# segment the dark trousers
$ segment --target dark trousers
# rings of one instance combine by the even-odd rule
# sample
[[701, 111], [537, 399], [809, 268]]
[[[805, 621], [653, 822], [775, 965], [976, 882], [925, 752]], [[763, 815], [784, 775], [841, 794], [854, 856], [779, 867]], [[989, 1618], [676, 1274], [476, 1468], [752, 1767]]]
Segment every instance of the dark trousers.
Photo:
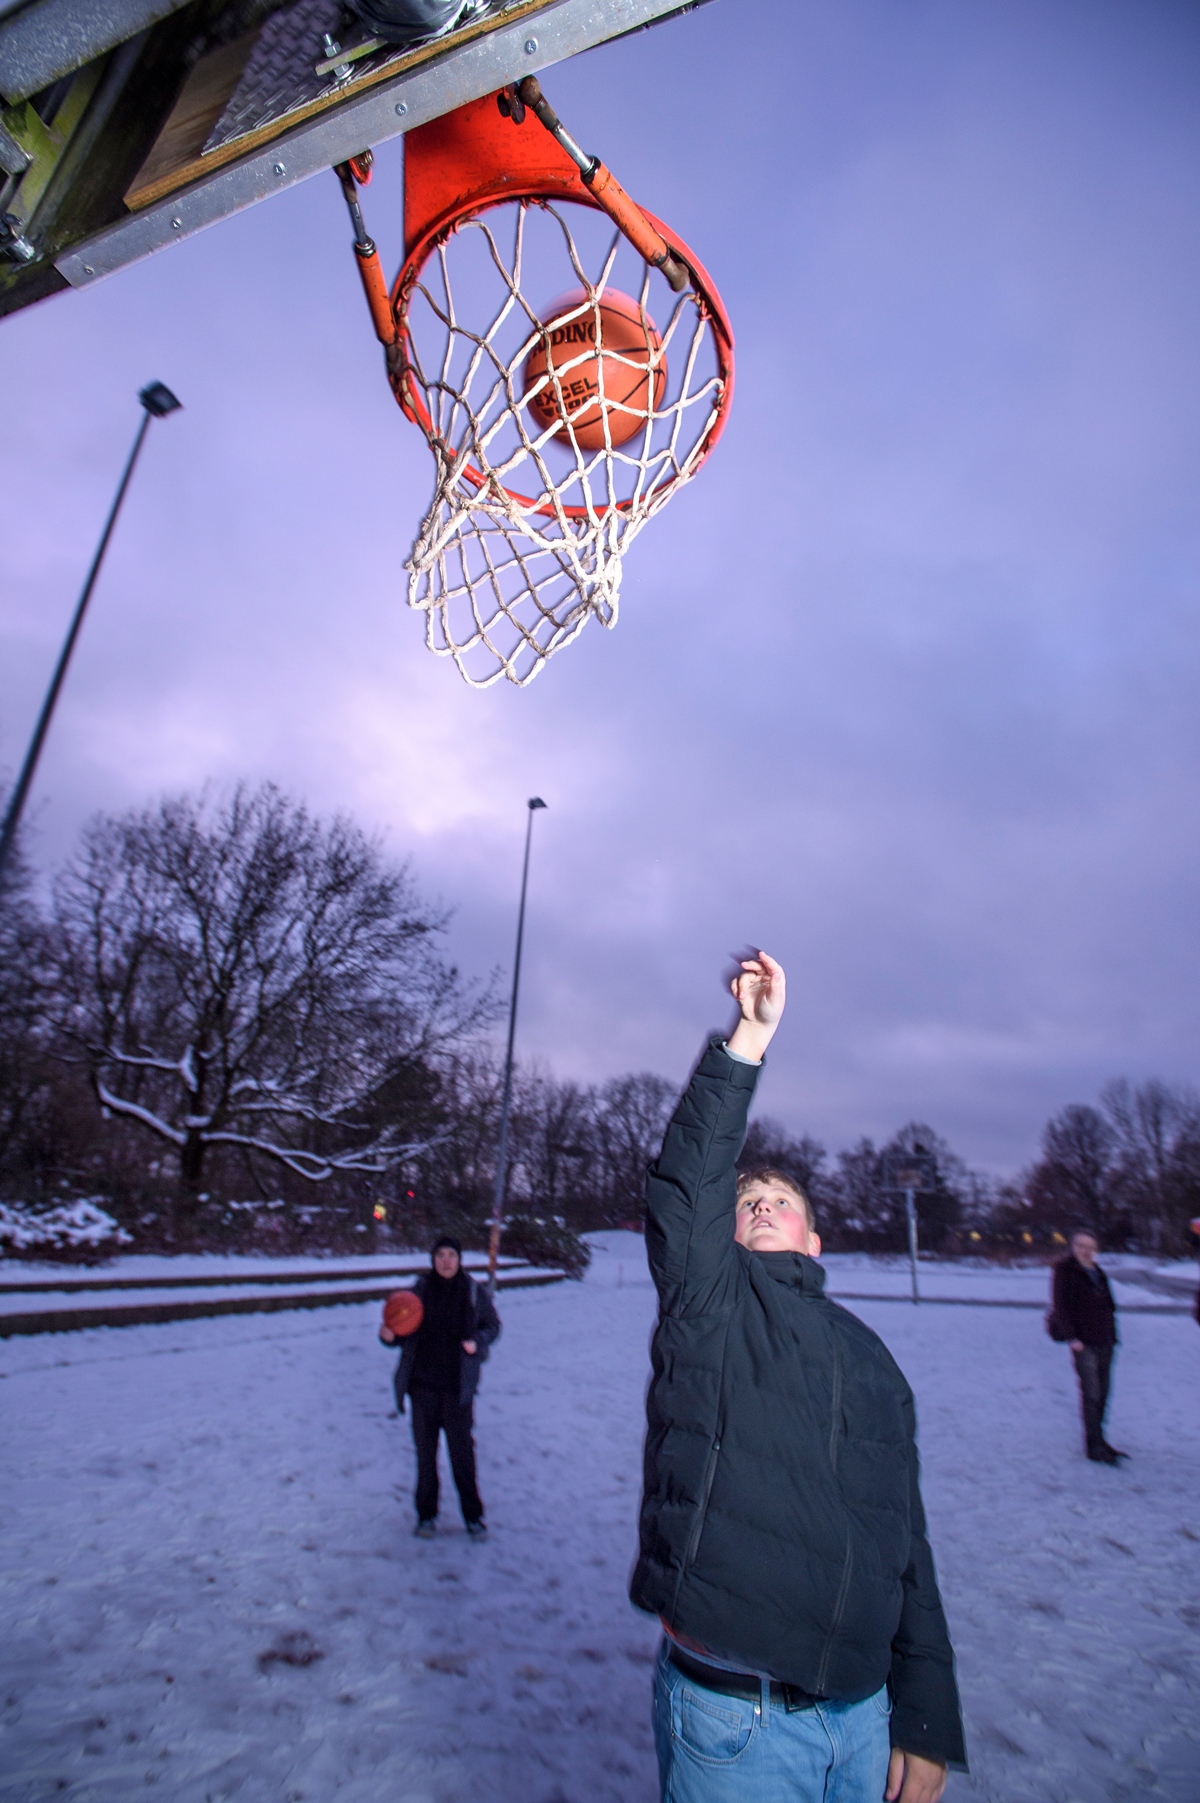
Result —
[[1112, 1346], [1085, 1346], [1072, 1354], [1079, 1383], [1082, 1415], [1086, 1448], [1089, 1455], [1104, 1448], [1104, 1419], [1108, 1399], [1111, 1367], [1114, 1351]]
[[437, 1516], [439, 1496], [438, 1458], [439, 1433], [445, 1433], [453, 1477], [465, 1523], [479, 1522], [483, 1516], [483, 1506], [477, 1492], [472, 1402], [461, 1404], [453, 1393], [419, 1389], [410, 1393], [413, 1437], [417, 1455], [418, 1475], [414, 1501], [419, 1520], [432, 1520]]

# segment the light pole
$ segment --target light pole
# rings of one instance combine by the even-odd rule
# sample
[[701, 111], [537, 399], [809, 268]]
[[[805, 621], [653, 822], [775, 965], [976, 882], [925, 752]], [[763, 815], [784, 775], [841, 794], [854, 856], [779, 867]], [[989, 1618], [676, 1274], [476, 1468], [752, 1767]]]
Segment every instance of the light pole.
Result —
[[509, 1019], [504, 1082], [493, 1206], [490, 1224], [488, 1266], [488, 1293], [494, 1297], [498, 1255], [503, 1223], [506, 1174], [507, 1134], [511, 1095], [515, 1032], [527, 886], [530, 858], [533, 812], [546, 808], [547, 804], [539, 797], [532, 797], [527, 804], [527, 824]]
[[936, 1159], [917, 1143], [909, 1152], [891, 1153], [884, 1158], [884, 1188], [904, 1194], [913, 1304], [919, 1305], [918, 1266], [918, 1238], [915, 1200], [917, 1195], [931, 1190], [936, 1185]]
[[143, 417], [73, 617], [23, 764], [0, 827], [0, 883], [3, 878], [17, 835], [25, 803], [60, 690], [105, 553], [151, 419], [164, 417], [183, 405], [162, 382], [153, 382], [139, 392], [138, 398], [144, 410]]

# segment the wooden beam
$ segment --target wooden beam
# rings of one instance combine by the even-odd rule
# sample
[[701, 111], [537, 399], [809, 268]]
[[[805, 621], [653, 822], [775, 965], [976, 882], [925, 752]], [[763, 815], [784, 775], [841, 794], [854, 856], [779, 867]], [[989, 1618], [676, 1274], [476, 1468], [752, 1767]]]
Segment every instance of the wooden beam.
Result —
[[191, 177], [178, 175], [199, 162], [202, 148], [238, 84], [260, 31], [254, 30], [202, 57], [191, 73], [175, 105], [124, 200], [133, 209], [150, 203]]
[[[381, 83], [453, 51], [472, 40], [544, 10], [548, 0], [527, 0], [476, 21], [447, 37], [387, 60], [353, 77], [333, 91], [201, 156], [200, 149], [236, 86], [257, 34], [252, 34], [243, 59], [214, 112], [211, 107], [226, 72], [207, 67], [234, 47], [211, 53], [197, 65], [153, 149], [124, 199], [131, 211], [140, 210], [294, 130], [297, 125], [325, 113]], [[204, 131], [196, 138], [200, 120], [208, 119]]]

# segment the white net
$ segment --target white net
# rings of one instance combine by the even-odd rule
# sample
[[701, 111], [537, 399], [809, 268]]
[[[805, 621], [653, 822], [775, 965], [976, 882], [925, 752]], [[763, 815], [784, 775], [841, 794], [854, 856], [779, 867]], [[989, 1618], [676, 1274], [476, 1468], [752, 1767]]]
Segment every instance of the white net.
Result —
[[[502, 678], [523, 686], [594, 617], [608, 628], [617, 622], [622, 556], [644, 525], [696, 471], [714, 435], [726, 386], [713, 322], [704, 301], [691, 292], [676, 296], [598, 211], [520, 200], [467, 220], [429, 257], [400, 307], [404, 366], [393, 374], [400, 394], [427, 434], [436, 462], [436, 489], [408, 560], [410, 606], [425, 611], [427, 644], [436, 654], [452, 657], [468, 683], [483, 688]], [[576, 357], [551, 354], [544, 322], [583, 317], [601, 333], [600, 306], [615, 289], [638, 301], [646, 346], [624, 355], [586, 342]], [[599, 375], [600, 448], [585, 449], [570, 421], [571, 371], [594, 359]], [[605, 398], [604, 384], [618, 382], [622, 364], [640, 372], [638, 397], [622, 406]], [[544, 345], [545, 374], [525, 391], [527, 359]], [[547, 423], [530, 404], [548, 385], [556, 398]], [[567, 314], [556, 297], [568, 286], [574, 290]], [[617, 445], [611, 439], [632, 425], [633, 435]]]

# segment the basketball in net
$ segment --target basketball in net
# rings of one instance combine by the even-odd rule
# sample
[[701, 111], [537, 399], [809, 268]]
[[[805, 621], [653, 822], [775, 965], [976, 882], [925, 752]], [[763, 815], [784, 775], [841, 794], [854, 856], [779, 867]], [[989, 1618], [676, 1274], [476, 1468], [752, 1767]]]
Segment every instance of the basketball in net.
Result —
[[412, 1290], [399, 1290], [388, 1297], [384, 1305], [383, 1324], [395, 1335], [401, 1338], [408, 1337], [419, 1329], [423, 1320], [423, 1305], [420, 1297]]
[[557, 427], [556, 438], [590, 452], [624, 444], [653, 420], [667, 387], [667, 365], [661, 338], [653, 321], [631, 297], [613, 289], [593, 296], [580, 289], [557, 301], [542, 321], [542, 333], [524, 368], [524, 389], [533, 417], [542, 428]]
[[733, 395], [733, 336], [718, 292], [694, 253], [663, 223], [637, 207], [599, 164], [587, 183], [544, 119], [502, 117], [493, 94], [409, 132], [405, 146], [405, 262], [389, 291], [361, 264], [395, 399], [427, 439], [434, 461], [433, 494], [407, 560], [409, 606], [424, 613], [428, 648], [453, 660], [470, 685], [526, 684], [593, 619], [609, 629], [617, 623], [623, 557], [640, 531], [698, 471], [722, 433]]

